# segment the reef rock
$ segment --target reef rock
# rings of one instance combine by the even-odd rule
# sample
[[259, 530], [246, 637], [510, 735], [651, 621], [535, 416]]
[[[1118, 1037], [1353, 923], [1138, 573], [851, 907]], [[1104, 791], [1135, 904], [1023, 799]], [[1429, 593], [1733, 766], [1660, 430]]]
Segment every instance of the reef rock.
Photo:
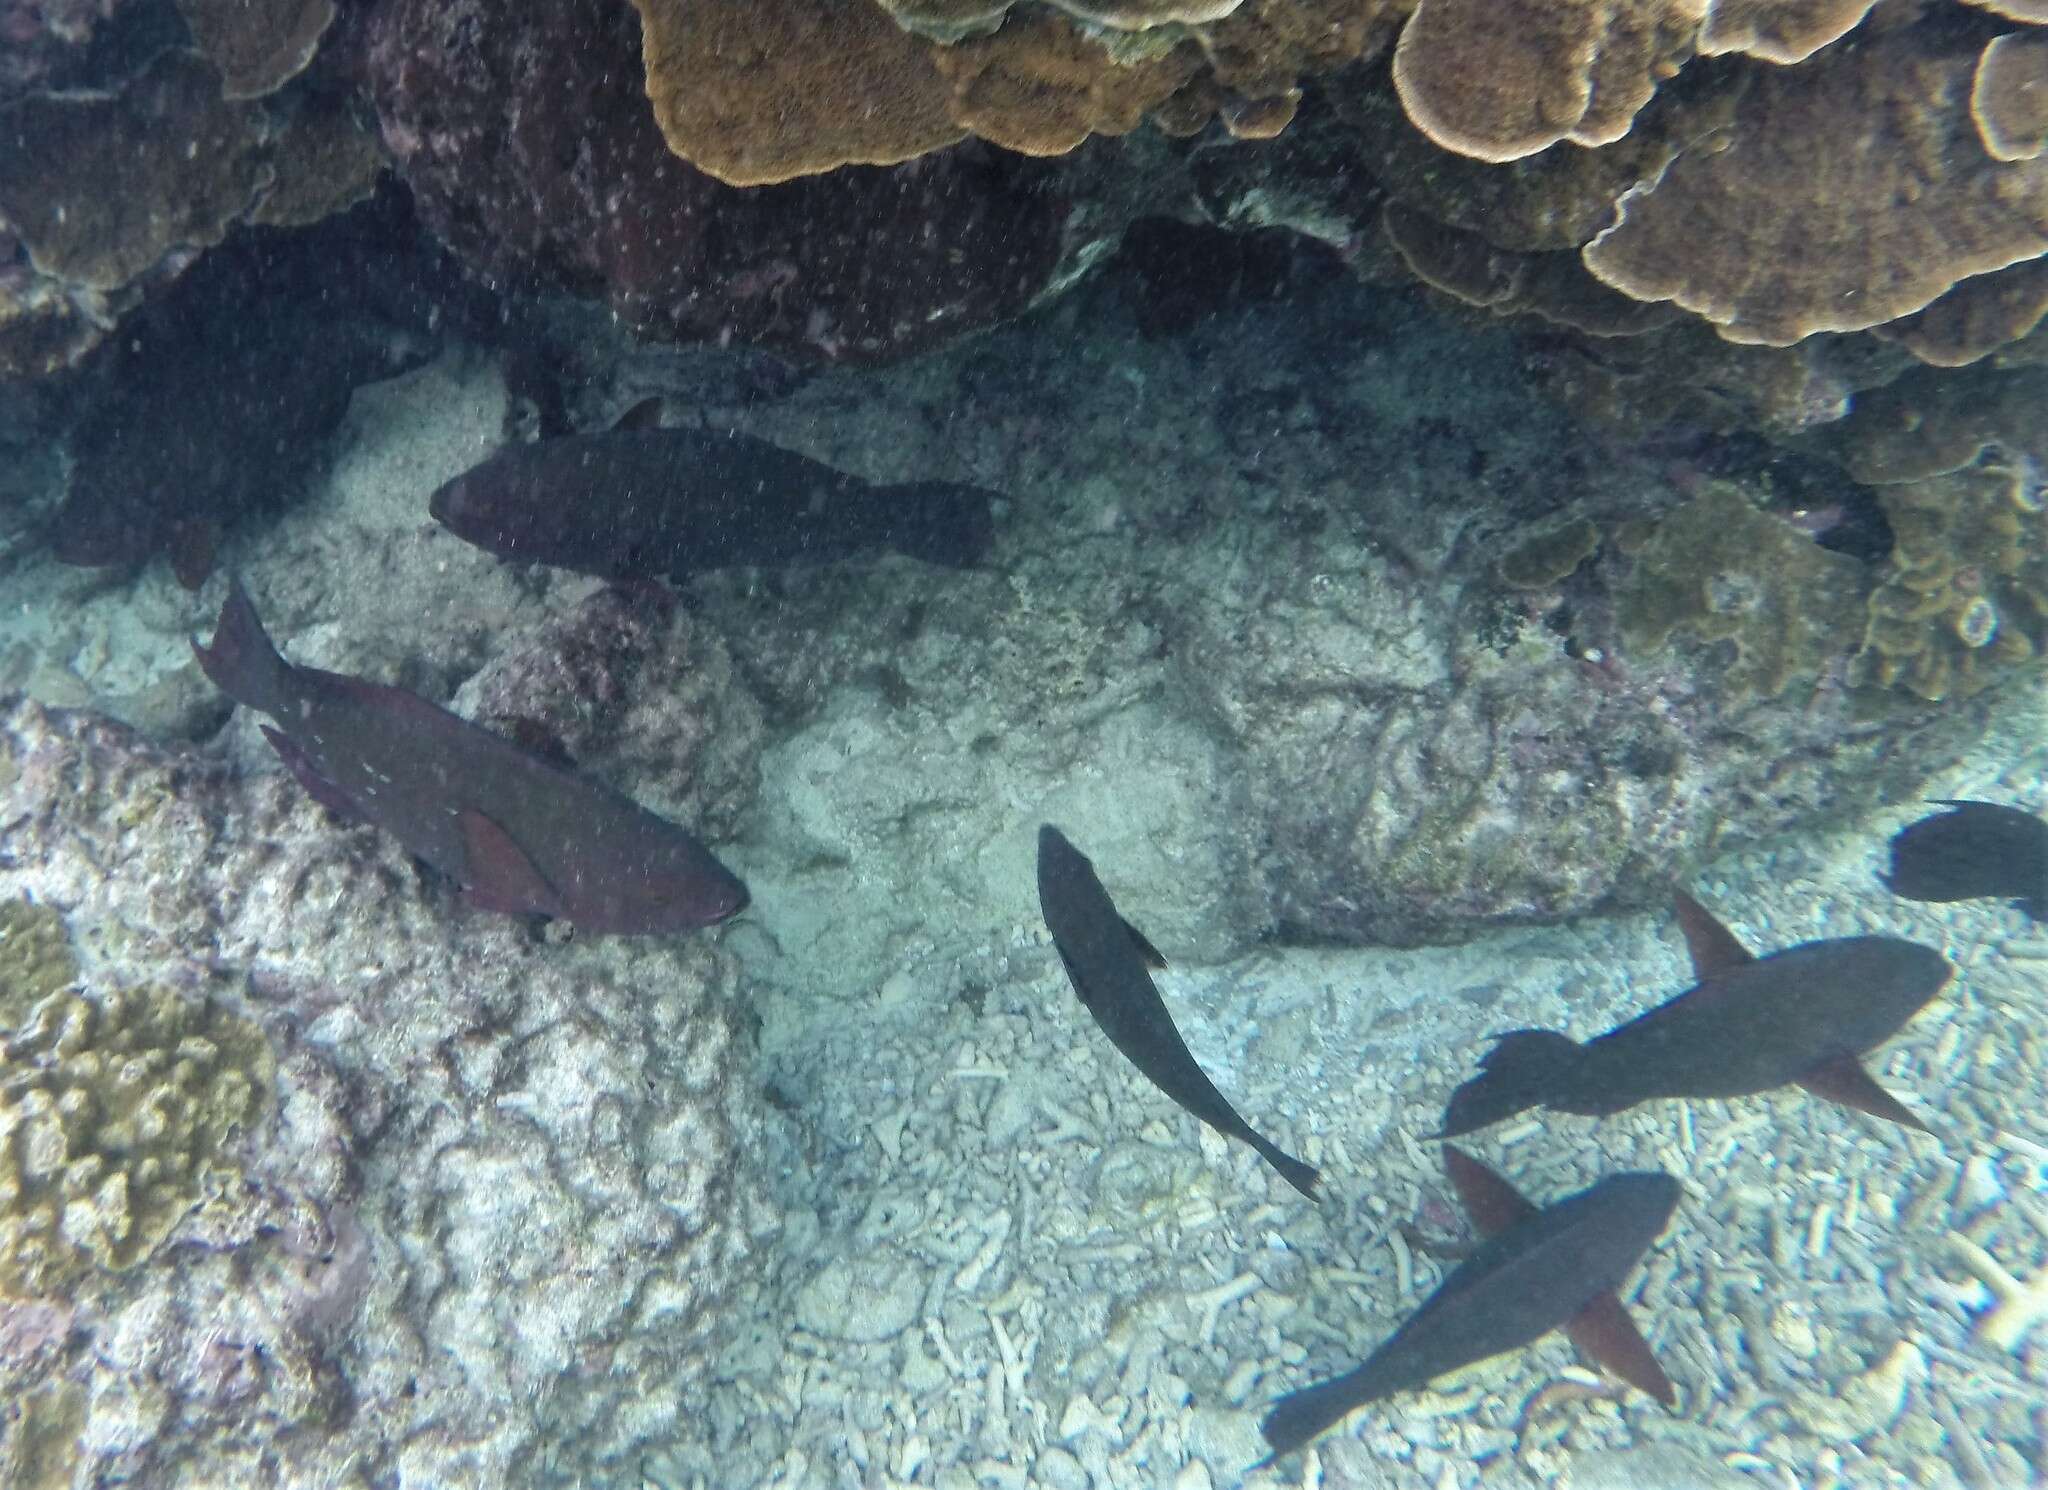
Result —
[[[730, 960], [704, 939], [663, 946], [563, 943], [495, 917], [460, 917], [377, 835], [339, 828], [280, 773], [245, 779], [86, 715], [51, 713], [15, 697], [0, 706], [0, 897], [62, 912], [77, 976], [53, 992], [45, 970], [23, 985], [35, 1007], [10, 1040], [0, 1087], [0, 1237], [20, 1212], [34, 1226], [53, 1148], [25, 1143], [50, 1090], [69, 1088], [62, 1172], [109, 1227], [118, 1176], [141, 1125], [86, 1120], [103, 1047], [170, 1082], [156, 1111], [195, 1116], [174, 1169], [151, 1160], [148, 1225], [117, 1238], [70, 1204], [38, 1255], [67, 1279], [54, 1293], [22, 1268], [0, 1269], [0, 1399], [29, 1407], [0, 1430], [0, 1466], [31, 1466], [52, 1486], [120, 1481], [166, 1487], [373, 1484], [564, 1485], [629, 1474], [702, 1378], [704, 1345], [767, 1228], [757, 1181], [742, 1162], [754, 1130]], [[149, 1058], [171, 1036], [238, 1079], [185, 1090], [196, 1067]], [[52, 957], [48, 935], [36, 939], [36, 968]]]

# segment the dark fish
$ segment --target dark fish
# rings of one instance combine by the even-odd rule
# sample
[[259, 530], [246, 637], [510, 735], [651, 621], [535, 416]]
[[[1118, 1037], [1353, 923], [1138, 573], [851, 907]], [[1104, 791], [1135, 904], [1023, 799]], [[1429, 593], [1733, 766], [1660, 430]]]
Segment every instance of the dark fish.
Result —
[[1417, 1387], [1460, 1368], [1524, 1346], [1561, 1327], [1583, 1355], [1670, 1407], [1677, 1394], [1614, 1293], [1668, 1223], [1680, 1194], [1677, 1181], [1660, 1171], [1617, 1174], [1539, 1211], [1489, 1168], [1449, 1145], [1444, 1149], [1445, 1168], [1474, 1224], [1487, 1238], [1391, 1337], [1352, 1372], [1281, 1397], [1260, 1427], [1272, 1451], [1259, 1468], [1302, 1446], [1360, 1406]]
[[978, 562], [992, 538], [991, 492], [950, 481], [878, 486], [776, 445], [733, 432], [623, 428], [509, 446], [436, 490], [429, 503], [432, 515], [462, 539], [511, 561], [540, 563], [616, 580], [681, 578], [693, 572], [737, 565], [777, 566], [830, 561], [886, 547], [939, 565], [964, 566]]
[[2006, 898], [2037, 923], [2048, 919], [2048, 821], [2010, 806], [1968, 800], [1940, 799], [1952, 811], [1923, 818], [1900, 831], [1891, 840], [1891, 871], [1881, 878], [1894, 893], [1906, 898], [1933, 903], [1979, 898]]
[[1591, 1116], [1611, 1115], [1650, 1099], [1670, 1097], [1726, 1098], [1758, 1094], [1792, 1083], [1826, 1099], [1923, 1131], [1927, 1127], [1868, 1075], [1858, 1057], [1890, 1037], [1946, 984], [1953, 970], [1938, 950], [1900, 939], [1868, 936], [1810, 942], [1758, 959], [1692, 898], [1680, 891], [1674, 898], [1699, 983], [1676, 998], [1582, 1045], [1553, 1030], [1518, 1030], [1506, 1033], [1482, 1060], [1482, 1074], [1460, 1085], [1449, 1101], [1440, 1137], [1453, 1137], [1490, 1125], [1532, 1106]]
[[677, 932], [721, 921], [747, 904], [747, 889], [693, 835], [604, 786], [562, 768], [405, 690], [290, 663], [276, 652], [238, 583], [225, 604], [211, 646], [192, 645], [203, 670], [228, 696], [278, 722], [262, 732], [306, 790], [329, 809], [389, 831], [411, 852], [464, 887], [466, 901], [482, 909], [559, 918], [591, 931], [636, 934]]
[[1292, 1157], [1251, 1128], [1207, 1078], [1182, 1040], [1147, 968], [1165, 966], [1165, 959], [1117, 911], [1090, 863], [1054, 826], [1044, 824], [1038, 834], [1037, 881], [1042, 913], [1076, 994], [1121, 1053], [1167, 1096], [1217, 1132], [1250, 1144], [1293, 1187], [1314, 1201], [1319, 1177], [1315, 1168]]

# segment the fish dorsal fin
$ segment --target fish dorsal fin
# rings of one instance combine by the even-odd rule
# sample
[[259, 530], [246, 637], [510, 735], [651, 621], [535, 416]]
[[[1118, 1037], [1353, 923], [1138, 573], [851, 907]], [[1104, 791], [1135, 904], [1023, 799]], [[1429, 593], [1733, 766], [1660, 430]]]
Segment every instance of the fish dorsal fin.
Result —
[[1494, 1236], [1537, 1213], [1537, 1208], [1499, 1174], [1453, 1145], [1446, 1144], [1443, 1153], [1446, 1173], [1473, 1224], [1484, 1236]]
[[558, 918], [565, 910], [555, 889], [501, 825], [477, 809], [465, 808], [458, 815], [466, 850], [465, 898], [476, 908], [515, 914], [540, 914]]
[[614, 432], [659, 430], [662, 426], [664, 403], [662, 396], [656, 395], [644, 399], [631, 406], [616, 419], [612, 427]]
[[551, 726], [530, 716], [516, 715], [499, 720], [504, 735], [519, 747], [564, 770], [573, 771], [577, 769], [577, 763], [559, 734]]
[[1854, 1054], [1844, 1054], [1831, 1058], [1797, 1078], [1797, 1084], [1805, 1090], [1826, 1100], [1902, 1125], [1932, 1133], [1930, 1128], [1873, 1079]]
[[1754, 955], [1706, 908], [1682, 889], [1674, 889], [1673, 895], [1679, 923], [1688, 947], [1696, 978], [1704, 981], [1717, 974], [1756, 960]]
[[1136, 947], [1142, 959], [1153, 969], [1163, 969], [1167, 967], [1167, 960], [1150, 942], [1138, 928], [1126, 918], [1119, 917], [1123, 925]]
[[1668, 1409], [1676, 1404], [1676, 1391], [1617, 1296], [1603, 1292], [1564, 1323], [1564, 1332], [1582, 1354], [1611, 1374], [1662, 1402]]

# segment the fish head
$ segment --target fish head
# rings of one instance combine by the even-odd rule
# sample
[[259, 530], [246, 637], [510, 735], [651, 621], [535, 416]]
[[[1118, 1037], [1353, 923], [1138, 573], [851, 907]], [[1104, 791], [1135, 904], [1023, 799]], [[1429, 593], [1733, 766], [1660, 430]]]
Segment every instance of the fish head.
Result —
[[745, 884], [695, 839], [677, 831], [655, 850], [595, 866], [580, 888], [578, 920], [596, 930], [627, 934], [672, 934], [726, 921], [745, 909], [751, 899]]
[[549, 500], [549, 492], [520, 451], [503, 452], [441, 485], [429, 499], [429, 512], [436, 521], [466, 542], [502, 557], [515, 560], [546, 559], [555, 541], [551, 530], [566, 520], [563, 503]]
[[1953, 976], [1954, 968], [1940, 950], [1923, 944], [1892, 937], [1854, 938], [1854, 961], [1860, 965], [1853, 981], [1861, 987], [1867, 1000], [1916, 1009], [1936, 995]]

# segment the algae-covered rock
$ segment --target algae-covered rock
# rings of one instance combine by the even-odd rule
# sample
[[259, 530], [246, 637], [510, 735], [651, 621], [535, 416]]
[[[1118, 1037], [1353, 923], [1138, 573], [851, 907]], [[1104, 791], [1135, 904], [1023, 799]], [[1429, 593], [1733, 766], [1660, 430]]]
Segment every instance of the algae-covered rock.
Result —
[[0, 1047], [0, 1051], [0, 1290], [19, 1295], [51, 1293], [92, 1265], [121, 1270], [139, 1262], [234, 1169], [225, 1154], [233, 1136], [259, 1119], [271, 1097], [274, 1069], [268, 1043], [254, 1024], [168, 989], [150, 988], [45, 999]]
[[1735, 654], [1722, 676], [1728, 687], [1740, 693], [1776, 697], [1796, 678], [1821, 676], [1832, 660], [1852, 650], [1871, 579], [1860, 561], [1823, 549], [1793, 527], [1755, 507], [1731, 486], [1709, 487], [1661, 521], [1636, 553], [1634, 570], [1616, 598], [1623, 637], [1632, 650], [1658, 650], [1681, 630], [1705, 643], [1731, 642]]

